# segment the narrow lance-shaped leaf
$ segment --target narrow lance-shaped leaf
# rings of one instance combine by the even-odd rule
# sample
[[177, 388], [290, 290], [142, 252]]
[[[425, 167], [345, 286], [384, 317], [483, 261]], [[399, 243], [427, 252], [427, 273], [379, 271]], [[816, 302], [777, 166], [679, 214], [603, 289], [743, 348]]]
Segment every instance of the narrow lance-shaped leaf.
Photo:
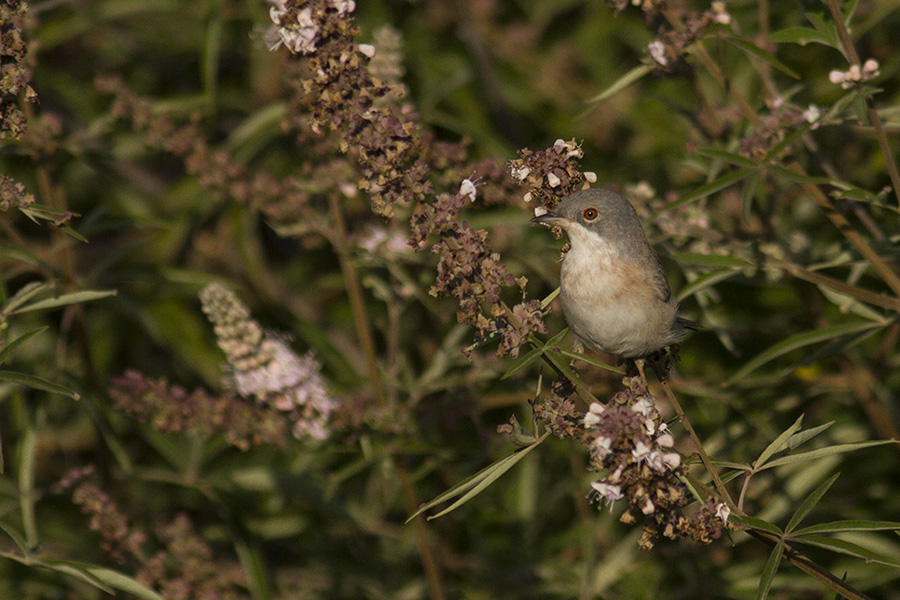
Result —
[[3, 363], [12, 351], [17, 347], [32, 337], [48, 329], [48, 327], [44, 326], [23, 334], [7, 344], [0, 352], [0, 363]]
[[408, 522], [429, 509], [437, 505], [462, 495], [460, 499], [444, 510], [428, 519], [433, 519], [444, 515], [461, 506], [483, 491], [546, 439], [550, 431], [546, 432], [531, 445], [519, 450], [507, 457], [493, 463], [436, 498], [420, 507], [407, 521]]
[[829, 422], [807, 430], [797, 432], [788, 439], [785, 446], [788, 450], [798, 447], [804, 443], [828, 429], [836, 422], [831, 421]]
[[774, 441], [770, 443], [753, 464], [753, 470], [757, 471], [776, 453], [780, 451], [785, 445], [788, 439], [801, 428], [804, 415], [800, 415], [791, 426], [780, 434]]
[[604, 91], [587, 101], [587, 104], [598, 104], [613, 96], [622, 90], [628, 87], [652, 71], [652, 66], [642, 64], [633, 68], [620, 78]]
[[780, 539], [773, 549], [762, 572], [756, 596], [758, 600], [765, 600], [768, 596], [769, 591], [775, 574], [781, 562], [784, 550], [784, 542]]
[[4, 380], [9, 381], [47, 392], [56, 393], [70, 397], [75, 400], [80, 399], [80, 395], [73, 390], [31, 375], [12, 371], [0, 371], [0, 380]]
[[883, 531], [900, 531], [900, 522], [886, 521], [852, 520], [841, 520], [832, 522], [814, 525], [799, 529], [792, 532], [792, 538], [801, 537], [807, 535], [815, 535], [825, 533], [860, 532]]
[[785, 528], [786, 533], [792, 532], [812, 510], [838, 478], [840, 474], [836, 473], [812, 492], [796, 510]]
[[772, 346], [752, 359], [726, 382], [727, 387], [742, 379], [763, 365], [791, 351], [813, 344], [821, 342], [843, 335], [851, 334], [888, 325], [888, 321], [874, 323], [870, 322], [845, 324], [810, 331], [794, 335]]
[[900, 559], [893, 557], [888, 557], [863, 547], [852, 542], [836, 538], [820, 536], [806, 536], [793, 539], [797, 542], [827, 549], [835, 552], [852, 556], [865, 560], [867, 562], [875, 562], [891, 566], [900, 567]]
[[706, 184], [683, 196], [679, 199], [664, 206], [657, 214], [677, 208], [692, 201], [709, 195], [726, 188], [744, 179], [757, 170], [755, 168], [744, 168], [724, 175]]
[[755, 56], [771, 65], [791, 77], [799, 80], [800, 76], [786, 65], [780, 61], [774, 56], [761, 48], [742, 39], [734, 37], [725, 37], [727, 41], [749, 54]]
[[776, 459], [760, 467], [758, 471], [791, 464], [799, 463], [820, 458], [846, 453], [866, 448], [879, 446], [887, 444], [898, 443], [896, 440], [878, 440], [874, 441], [862, 442], [843, 444], [821, 448], [816, 450], [790, 455]]
[[30, 311], [47, 309], [101, 299], [117, 295], [117, 290], [105, 290], [103, 291], [83, 291], [75, 292], [41, 300], [20, 307], [9, 314], [17, 314]]

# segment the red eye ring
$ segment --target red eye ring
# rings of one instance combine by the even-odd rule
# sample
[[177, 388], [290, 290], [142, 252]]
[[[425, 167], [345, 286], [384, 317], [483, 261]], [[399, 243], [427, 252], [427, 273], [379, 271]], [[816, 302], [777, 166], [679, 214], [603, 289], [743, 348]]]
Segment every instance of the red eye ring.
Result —
[[582, 213], [582, 216], [585, 221], [591, 222], [597, 219], [599, 215], [599, 210], [595, 207], [591, 206], [584, 209]]

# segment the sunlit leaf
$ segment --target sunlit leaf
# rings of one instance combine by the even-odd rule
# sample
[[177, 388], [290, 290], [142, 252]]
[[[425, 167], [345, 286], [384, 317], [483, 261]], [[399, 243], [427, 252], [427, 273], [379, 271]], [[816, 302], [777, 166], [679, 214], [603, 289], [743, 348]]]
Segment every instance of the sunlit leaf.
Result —
[[842, 520], [814, 525], [793, 531], [791, 534], [794, 538], [806, 535], [812, 535], [826, 533], [857, 532], [872, 531], [900, 531], [900, 522], [884, 521], [854, 520]]
[[782, 450], [785, 446], [787, 442], [802, 426], [802, 422], [804, 415], [800, 415], [789, 428], [784, 431], [774, 440], [770, 443], [753, 464], [754, 471], [759, 469], [763, 465], [776, 453]]
[[896, 440], [878, 440], [874, 441], [861, 442], [836, 445], [802, 453], [794, 454], [773, 460], [756, 470], [764, 470], [786, 465], [805, 462], [829, 456], [837, 455], [863, 449], [887, 444], [898, 443]]
[[874, 562], [891, 566], [900, 567], [900, 559], [893, 557], [887, 557], [854, 543], [837, 538], [813, 536], [805, 536], [803, 537], [794, 538], [796, 542], [827, 549], [835, 552], [852, 556], [865, 560], [867, 562]]

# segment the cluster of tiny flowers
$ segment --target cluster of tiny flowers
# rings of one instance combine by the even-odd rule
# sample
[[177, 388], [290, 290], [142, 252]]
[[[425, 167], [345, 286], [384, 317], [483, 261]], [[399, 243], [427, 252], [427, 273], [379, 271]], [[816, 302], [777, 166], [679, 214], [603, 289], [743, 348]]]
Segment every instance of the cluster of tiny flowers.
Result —
[[146, 586], [159, 591], [163, 597], [174, 600], [189, 600], [195, 598], [214, 598], [218, 600], [245, 600], [250, 598], [242, 568], [238, 562], [217, 560], [210, 545], [196, 533], [194, 526], [186, 515], [178, 515], [172, 522], [156, 527], [154, 540], [160, 549], [152, 555], [146, 553], [152, 539], [147, 533], [132, 525], [116, 503], [94, 480], [92, 467], [72, 470], [60, 481], [59, 488], [63, 491], [71, 491], [73, 502], [81, 507], [82, 512], [90, 516], [90, 529], [98, 533], [101, 539], [101, 547], [115, 562], [135, 564], [138, 569], [135, 578]]
[[[402, 88], [385, 84], [372, 76], [367, 65], [376, 52], [372, 45], [355, 45], [354, 38], [359, 32], [350, 19], [352, 3], [329, 0], [285, 0], [278, 9], [289, 15], [304, 13], [316, 29], [316, 40], [313, 48], [291, 49], [295, 54], [306, 55], [309, 75], [300, 83], [310, 115], [313, 132], [340, 131], [343, 135], [340, 146], [342, 152], [355, 154], [362, 176], [358, 184], [359, 188], [369, 193], [375, 212], [387, 217], [394, 216], [394, 203], [420, 200], [434, 191], [427, 178], [428, 168], [422, 157], [424, 150], [416, 128], [408, 116], [380, 103], [385, 97], [403, 95]], [[292, 19], [288, 16], [282, 16], [281, 21]]]
[[258, 323], [251, 319], [249, 311], [230, 290], [219, 284], [210, 284], [199, 293], [203, 309], [213, 324], [220, 348], [226, 353], [228, 363], [233, 370], [227, 384], [243, 397], [256, 400], [259, 404], [273, 408], [287, 415], [294, 422], [293, 433], [296, 438], [309, 437], [322, 440], [328, 436], [328, 422], [337, 404], [327, 393], [319, 371], [320, 366], [311, 353], [301, 357], [296, 354], [282, 341], [263, 332]]
[[629, 6], [637, 7], [646, 13], [648, 17], [656, 14], [659, 10], [663, 8], [667, 0], [608, 0], [608, 4], [614, 8], [616, 13], [620, 12]]
[[726, 10], [724, 2], [713, 2], [710, 9], [701, 15], [693, 17], [686, 22], [683, 28], [666, 32], [648, 45], [648, 51], [654, 65], [661, 69], [670, 69], [681, 57], [689, 46], [708, 28], [717, 25], [730, 25], [732, 21], [730, 14]]
[[616, 394], [607, 405], [592, 402], [587, 413], [578, 413], [569, 397], [575, 391], [569, 382], [556, 382], [542, 402], [534, 407], [536, 416], [558, 437], [576, 440], [589, 448], [591, 458], [590, 469], [603, 475], [592, 483], [592, 493], [596, 499], [609, 505], [624, 499], [628, 505], [620, 520], [629, 524], [637, 523], [638, 517], [643, 518], [644, 532], [639, 544], [644, 548], [651, 548], [659, 534], [669, 538], [684, 537], [703, 543], [709, 543], [720, 535], [726, 523], [727, 513], [723, 506], [712, 502], [689, 517], [682, 508], [688, 503], [687, 489], [678, 477], [683, 471], [681, 455], [673, 449], [674, 439], [659, 414], [652, 396], [638, 377], [625, 378], [625, 391]]
[[849, 89], [849, 88], [874, 79], [879, 76], [879, 63], [874, 59], [868, 59], [861, 67], [857, 65], [853, 65], [846, 71], [833, 70], [829, 74], [829, 79], [832, 84], [841, 84], [842, 89]]
[[456, 180], [456, 193], [436, 193], [430, 176], [432, 172], [458, 171], [458, 163], [465, 158], [462, 146], [435, 143], [416, 126], [410, 109], [398, 111], [384, 99], [402, 94], [397, 85], [387, 85], [372, 74], [368, 66], [377, 49], [367, 45], [355, 46], [353, 39], [358, 33], [347, 12], [339, 10], [335, 3], [321, 0], [304, 3], [288, 1], [277, 7], [290, 13], [308, 10], [317, 28], [315, 51], [308, 59], [310, 76], [302, 81], [312, 119], [312, 131], [334, 130], [342, 134], [340, 149], [356, 158], [361, 176], [358, 187], [369, 195], [375, 212], [386, 217], [394, 216], [396, 203], [412, 204], [410, 245], [417, 249], [427, 248], [429, 239], [435, 239], [430, 249], [439, 256], [436, 281], [430, 290], [431, 295], [452, 295], [459, 300], [458, 320], [477, 327], [480, 340], [496, 336], [500, 338], [500, 354], [516, 356], [521, 345], [537, 332], [546, 332], [538, 303], [528, 301], [507, 310], [500, 298], [502, 288], [525, 284], [524, 279], [515, 279], [500, 262], [500, 256], [486, 245], [487, 231], [472, 229], [460, 216], [462, 209], [477, 199], [479, 181], [473, 175]]
[[247, 402], [231, 393], [215, 396], [199, 388], [190, 393], [182, 387], [171, 384], [164, 379], [152, 379], [134, 370], [129, 370], [122, 376], [112, 379], [109, 392], [116, 408], [158, 431], [168, 433], [188, 433], [206, 438], [222, 433], [228, 443], [243, 450], [268, 443], [285, 446], [291, 436], [291, 423], [280, 413], [254, 403]]
[[573, 140], [566, 141], [559, 138], [551, 147], [543, 151], [534, 152], [527, 149], [518, 150], [518, 158], [511, 161], [508, 166], [510, 175], [514, 181], [527, 189], [523, 197], [526, 202], [537, 200], [541, 206], [552, 208], [564, 198], [577, 190], [586, 188], [597, 180], [596, 173], [580, 171], [580, 159], [584, 156], [581, 146]]
[[0, 211], [6, 211], [12, 208], [27, 207], [35, 202], [34, 196], [26, 190], [25, 185], [4, 174], [0, 174]]
[[128, 556], [140, 556], [147, 536], [142, 532], [132, 530], [126, 517], [120, 512], [116, 503], [97, 484], [93, 479], [94, 470], [92, 466], [70, 470], [59, 482], [60, 491], [71, 492], [73, 502], [81, 507], [83, 513], [90, 516], [89, 528], [100, 535], [102, 548], [114, 561], [124, 562]]

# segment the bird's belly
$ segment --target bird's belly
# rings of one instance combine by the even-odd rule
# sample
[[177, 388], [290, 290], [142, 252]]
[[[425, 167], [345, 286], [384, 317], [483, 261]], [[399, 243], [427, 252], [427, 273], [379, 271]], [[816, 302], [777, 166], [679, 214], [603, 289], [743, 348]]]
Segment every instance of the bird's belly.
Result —
[[646, 355], [678, 340], [682, 334], [676, 324], [677, 305], [672, 301], [663, 301], [656, 283], [649, 278], [641, 276], [642, 271], [630, 263], [612, 260], [598, 261], [581, 261], [583, 257], [566, 255], [561, 274], [561, 300], [566, 319], [573, 332], [586, 344], [594, 348], [617, 356], [634, 357]]

